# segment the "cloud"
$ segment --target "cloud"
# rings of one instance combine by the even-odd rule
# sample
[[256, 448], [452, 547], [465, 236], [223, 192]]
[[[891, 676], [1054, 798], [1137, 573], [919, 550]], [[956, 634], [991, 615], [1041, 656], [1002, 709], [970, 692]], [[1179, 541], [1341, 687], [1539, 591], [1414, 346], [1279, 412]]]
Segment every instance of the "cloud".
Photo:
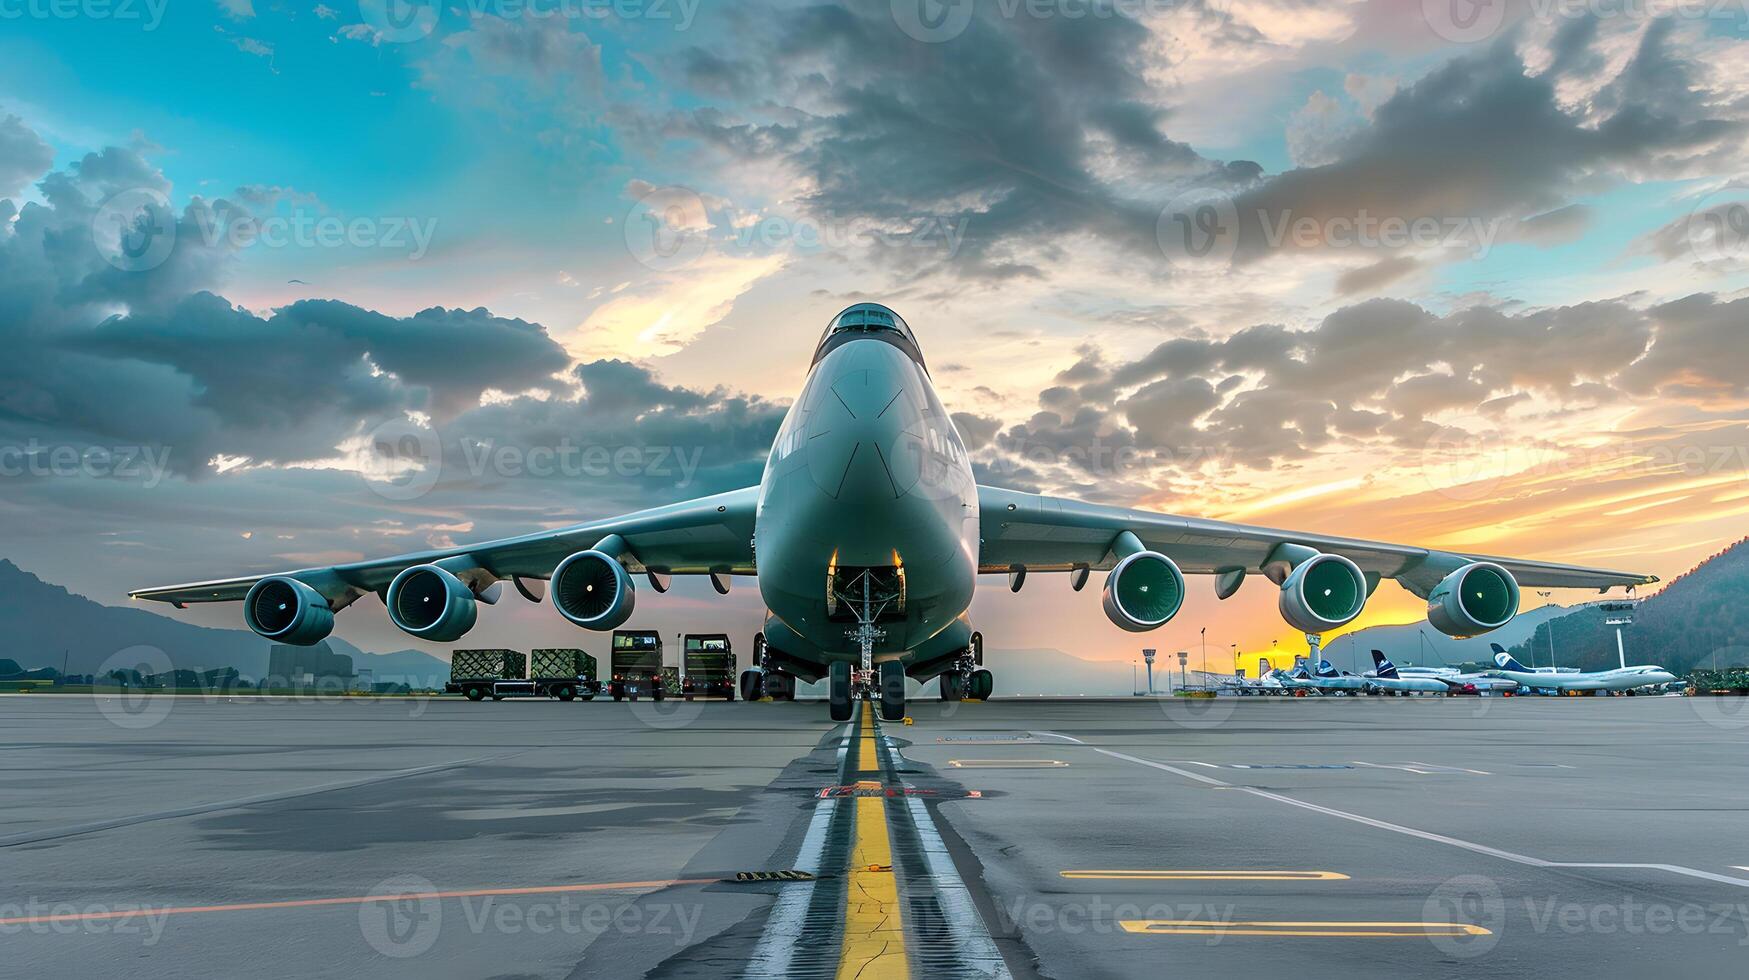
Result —
[[1703, 410], [1735, 405], [1749, 390], [1749, 360], [1736, 356], [1743, 323], [1749, 322], [1749, 298], [1730, 301], [1701, 294], [1644, 309], [1624, 301], [1593, 302], [1514, 314], [1479, 306], [1441, 316], [1409, 302], [1379, 299], [1344, 307], [1304, 330], [1260, 324], [1221, 338], [1176, 338], [1132, 360], [1110, 362], [1098, 348], [1087, 348], [1038, 395], [1040, 413], [999, 433], [979, 457], [991, 467], [1022, 459], [1045, 479], [1074, 480], [1101, 473], [1086, 462], [1090, 455], [1128, 461], [1130, 470], [1104, 473], [1142, 482], [1144, 472], [1267, 470], [1333, 450], [1367, 445], [1414, 453], [1450, 426], [1503, 426], [1600, 405], [1637, 407], [1686, 403]]
[[16, 115], [0, 116], [0, 198], [14, 198], [31, 183], [48, 171], [53, 162], [53, 153], [46, 143]]
[[[172, 188], [157, 169], [135, 151], [110, 147], [42, 180], [44, 203], [27, 204], [9, 229], [0, 229], [0, 343], [10, 354], [0, 365], [0, 436], [56, 444], [167, 446], [173, 472], [208, 476], [236, 466], [338, 465], [364, 433], [388, 420], [426, 418], [457, 445], [471, 435], [503, 445], [549, 446], [566, 437], [606, 444], [688, 446], [698, 466], [746, 466], [755, 445], [769, 445], [783, 406], [720, 389], [705, 392], [662, 385], [645, 367], [602, 360], [578, 366], [541, 325], [488, 312], [437, 307], [397, 317], [332, 300], [304, 300], [260, 314], [237, 306], [220, 294], [235, 248], [225, 236], [207, 236], [203, 228], [298, 193], [284, 188], [243, 188], [233, 199], [193, 200], [177, 215], [167, 205]], [[137, 269], [105, 260], [105, 200], [146, 192], [148, 218], [175, 229], [159, 263]]]

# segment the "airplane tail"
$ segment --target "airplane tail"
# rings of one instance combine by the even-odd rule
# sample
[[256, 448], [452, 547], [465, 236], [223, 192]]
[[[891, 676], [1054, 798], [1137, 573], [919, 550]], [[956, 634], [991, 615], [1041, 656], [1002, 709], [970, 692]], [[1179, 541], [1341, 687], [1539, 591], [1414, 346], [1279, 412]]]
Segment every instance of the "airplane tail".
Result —
[[1376, 649], [1371, 651], [1376, 670], [1376, 674], [1379, 678], [1390, 679], [1397, 679], [1399, 675], [1397, 669], [1391, 661], [1386, 658], [1382, 651]]
[[1273, 669], [1268, 658], [1260, 658], [1259, 663], [1259, 676], [1266, 675]]
[[1494, 660], [1498, 667], [1504, 670], [1525, 673], [1531, 673], [1535, 672], [1518, 662], [1497, 643], [1491, 643], [1490, 646], [1495, 654]]
[[1317, 665], [1317, 676], [1322, 677], [1330, 677], [1337, 676], [1338, 672], [1328, 660], [1320, 659]]

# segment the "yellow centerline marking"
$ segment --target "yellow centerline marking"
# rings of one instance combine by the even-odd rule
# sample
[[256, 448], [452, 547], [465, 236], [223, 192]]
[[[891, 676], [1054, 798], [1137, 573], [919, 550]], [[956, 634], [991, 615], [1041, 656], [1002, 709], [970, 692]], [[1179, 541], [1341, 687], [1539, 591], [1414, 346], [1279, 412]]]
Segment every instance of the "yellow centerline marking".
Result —
[[[909, 980], [909, 970], [904, 930], [892, 858], [885, 802], [882, 797], [858, 797], [855, 801], [852, 855], [846, 873], [847, 889], [840, 962], [836, 976], [841, 980]], [[859, 768], [866, 772], [880, 770], [874, 744], [879, 732], [867, 704], [862, 704], [859, 746]]]
[[1464, 923], [1436, 922], [1345, 922], [1255, 921], [1220, 922], [1208, 920], [1122, 920], [1119, 924], [1126, 932], [1159, 935], [1197, 935], [1328, 938], [1409, 938], [1483, 936], [1493, 934], [1487, 928]]
[[1239, 870], [1066, 870], [1059, 873], [1065, 879], [1129, 880], [1219, 880], [1242, 881], [1324, 881], [1349, 880], [1349, 876], [1340, 873], [1324, 871]]

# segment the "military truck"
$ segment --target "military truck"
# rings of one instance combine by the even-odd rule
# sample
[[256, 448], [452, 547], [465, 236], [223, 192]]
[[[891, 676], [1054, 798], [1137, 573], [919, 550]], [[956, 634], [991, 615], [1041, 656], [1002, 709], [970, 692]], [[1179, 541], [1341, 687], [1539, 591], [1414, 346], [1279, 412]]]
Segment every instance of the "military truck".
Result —
[[696, 697], [721, 697], [727, 700], [735, 700], [735, 661], [730, 640], [726, 634], [686, 634], [683, 641], [681, 693], [687, 701]]
[[665, 681], [663, 663], [663, 644], [659, 632], [652, 630], [617, 630], [612, 633], [608, 694], [616, 701], [646, 696], [662, 701], [669, 692]]

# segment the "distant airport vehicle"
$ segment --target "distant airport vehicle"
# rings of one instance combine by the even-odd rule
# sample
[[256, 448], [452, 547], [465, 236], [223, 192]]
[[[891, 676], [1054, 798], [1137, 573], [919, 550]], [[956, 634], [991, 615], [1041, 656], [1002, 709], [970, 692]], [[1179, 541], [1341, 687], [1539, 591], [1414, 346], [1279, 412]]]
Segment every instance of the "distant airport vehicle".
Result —
[[1416, 674], [1404, 676], [1380, 650], [1372, 650], [1371, 654], [1375, 664], [1375, 671], [1366, 677], [1368, 693], [1382, 693], [1395, 695], [1420, 693], [1446, 695], [1454, 694], [1453, 685], [1444, 678], [1436, 675]]
[[736, 665], [730, 639], [726, 634], [687, 634], [683, 640], [681, 693], [688, 701], [695, 697], [721, 697], [734, 701], [736, 686]]
[[1498, 644], [1490, 644], [1499, 669], [1487, 672], [1492, 676], [1513, 680], [1524, 688], [1562, 692], [1626, 692], [1631, 694], [1642, 688], [1669, 684], [1677, 681], [1675, 675], [1662, 667], [1653, 665], [1627, 666], [1598, 672], [1546, 673], [1533, 671], [1519, 663]]
[[633, 699], [643, 696], [662, 701], [669, 692], [664, 674], [662, 637], [657, 630], [616, 630], [612, 633], [608, 692], [613, 700]]
[[1355, 620], [1382, 579], [1391, 578], [1427, 603], [1428, 622], [1450, 636], [1473, 636], [1504, 626], [1519, 611], [1521, 586], [1607, 589], [1655, 582], [1653, 576], [1541, 561], [1510, 559], [1126, 509], [975, 484], [969, 452], [934, 387], [915, 335], [903, 319], [884, 305], [858, 302], [831, 319], [813, 352], [810, 372], [777, 433], [759, 486], [556, 529], [380, 559], [133, 591], [132, 597], [175, 603], [242, 601], [246, 625], [275, 642], [310, 646], [331, 633], [336, 612], [373, 593], [384, 602], [392, 624], [420, 640], [451, 643], [475, 626], [479, 605], [497, 603], [507, 580], [530, 602], [548, 595], [559, 615], [585, 630], [613, 631], [629, 620], [635, 603], [633, 575], [645, 575], [655, 592], [666, 591], [674, 574], [707, 575], [718, 593], [728, 593], [733, 575], [754, 575], [768, 612], [758, 672], [827, 682], [831, 717], [848, 720], [856, 693], [878, 696], [887, 721], [904, 718], [906, 681], [941, 677], [943, 695], [991, 696], [993, 676], [975, 663], [969, 611], [978, 573], [1006, 575], [1014, 592], [1036, 573], [1062, 573], [1079, 592], [1095, 570], [1106, 571], [1101, 606], [1113, 624], [1135, 633], [1160, 628], [1181, 611], [1186, 573], [1211, 575], [1218, 599], [1228, 599], [1255, 573], [1274, 586], [1282, 619], [1307, 634], [1321, 634]]

